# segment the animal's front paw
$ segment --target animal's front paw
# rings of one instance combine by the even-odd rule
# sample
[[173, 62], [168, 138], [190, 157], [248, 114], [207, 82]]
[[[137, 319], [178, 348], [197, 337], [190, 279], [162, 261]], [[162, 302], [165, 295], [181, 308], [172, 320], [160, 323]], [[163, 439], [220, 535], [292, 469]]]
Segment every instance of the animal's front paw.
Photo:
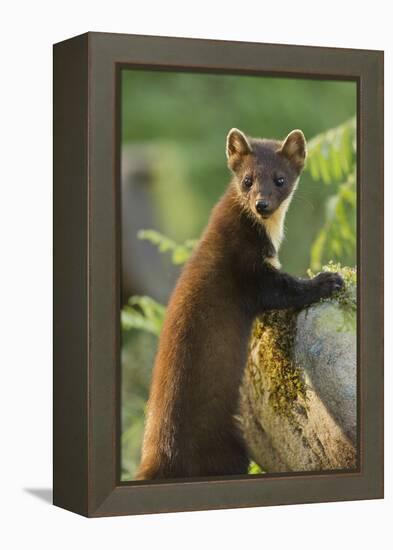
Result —
[[317, 286], [320, 298], [327, 298], [331, 296], [335, 292], [339, 290], [343, 287], [344, 283], [343, 279], [338, 273], [328, 272], [322, 272], [316, 276], [313, 280]]

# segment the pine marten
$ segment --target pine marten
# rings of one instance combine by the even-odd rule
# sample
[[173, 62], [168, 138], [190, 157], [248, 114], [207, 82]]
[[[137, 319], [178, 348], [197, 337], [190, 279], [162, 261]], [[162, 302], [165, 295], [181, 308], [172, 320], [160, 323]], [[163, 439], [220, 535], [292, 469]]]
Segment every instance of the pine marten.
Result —
[[240, 386], [247, 357], [247, 347], [253, 321], [261, 313], [271, 309], [301, 308], [329, 296], [344, 284], [337, 273], [324, 272], [311, 279], [298, 279], [280, 271], [278, 252], [284, 231], [284, 219], [306, 159], [306, 142], [302, 131], [294, 130], [282, 141], [250, 138], [238, 129], [232, 129], [227, 136], [226, 155], [233, 177], [225, 194], [214, 208], [207, 226], [196, 249], [182, 271], [169, 302], [155, 362], [148, 406], [141, 462], [136, 480], [198, 477], [244, 474], [248, 472], [249, 456], [235, 417], [238, 412]]

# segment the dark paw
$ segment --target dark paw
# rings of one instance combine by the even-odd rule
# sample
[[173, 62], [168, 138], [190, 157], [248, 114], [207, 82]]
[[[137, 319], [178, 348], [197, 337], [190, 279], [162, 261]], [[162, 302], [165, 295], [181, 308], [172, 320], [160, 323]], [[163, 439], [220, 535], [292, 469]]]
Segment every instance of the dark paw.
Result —
[[317, 285], [321, 298], [327, 298], [331, 296], [335, 292], [339, 290], [343, 287], [344, 283], [343, 279], [338, 273], [326, 272], [322, 272], [314, 278], [315, 284]]

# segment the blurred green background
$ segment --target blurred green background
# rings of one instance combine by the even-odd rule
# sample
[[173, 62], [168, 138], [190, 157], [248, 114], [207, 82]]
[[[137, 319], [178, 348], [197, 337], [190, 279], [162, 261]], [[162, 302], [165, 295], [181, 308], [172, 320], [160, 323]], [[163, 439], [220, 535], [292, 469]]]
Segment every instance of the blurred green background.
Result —
[[[207, 221], [212, 207], [224, 191], [230, 178], [225, 159], [225, 139], [230, 128], [236, 127], [253, 136], [283, 139], [292, 129], [301, 128], [309, 142], [309, 159], [286, 219], [286, 237], [280, 251], [280, 259], [284, 270], [295, 275], [305, 275], [310, 265], [315, 271], [329, 260], [352, 266], [356, 265], [356, 125], [356, 84], [352, 82], [153, 71], [123, 70], [121, 114], [122, 134], [122, 258], [123, 264], [122, 375], [122, 480], [131, 480], [139, 460], [145, 407], [162, 311], [157, 309], [157, 302], [165, 304], [178, 274], [178, 266], [187, 256], [188, 248], [176, 249], [176, 243], [198, 238]], [[156, 236], [138, 239], [138, 231], [153, 229], [168, 237], [168, 241]], [[127, 305], [128, 298], [135, 295], [152, 297], [144, 301], [137, 298]], [[172, 254], [160, 254], [152, 242], [158, 245]]]

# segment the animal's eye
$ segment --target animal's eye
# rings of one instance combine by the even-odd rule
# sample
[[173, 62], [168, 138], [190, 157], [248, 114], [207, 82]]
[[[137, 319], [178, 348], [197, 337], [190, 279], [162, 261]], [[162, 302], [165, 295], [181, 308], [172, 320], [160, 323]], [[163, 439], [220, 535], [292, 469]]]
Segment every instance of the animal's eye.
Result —
[[285, 183], [285, 178], [283, 177], [276, 177], [274, 181], [276, 186], [278, 187], [282, 187]]
[[253, 181], [252, 177], [248, 175], [244, 178], [243, 183], [245, 187], [250, 188], [252, 186], [253, 182]]

